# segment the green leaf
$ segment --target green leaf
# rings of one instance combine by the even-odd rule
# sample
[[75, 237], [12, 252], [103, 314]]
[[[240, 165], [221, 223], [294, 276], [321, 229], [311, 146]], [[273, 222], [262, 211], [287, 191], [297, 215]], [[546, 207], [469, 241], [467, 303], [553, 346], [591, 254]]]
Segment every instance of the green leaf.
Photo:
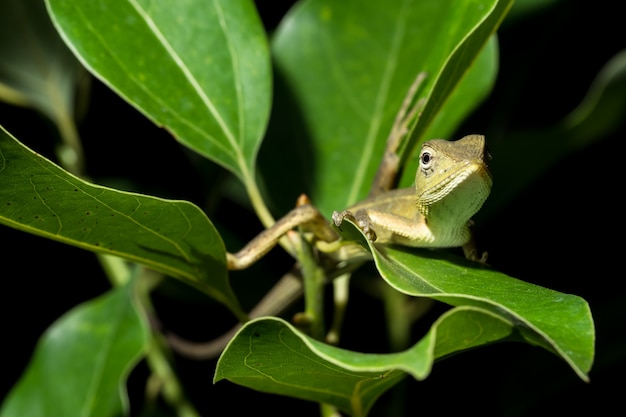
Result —
[[73, 115], [77, 81], [81, 68], [80, 64], [66, 47], [56, 32], [46, 11], [44, 1], [4, 0], [0, 4], [0, 48], [0, 99], [16, 105], [32, 107], [43, 113], [58, 125]]
[[[297, 107], [296, 116], [301, 118], [303, 129], [285, 133], [291, 139], [275, 146], [285, 152], [302, 155], [301, 174], [314, 203], [325, 213], [348, 206], [366, 194], [383, 152], [385, 142], [396, 114], [409, 87], [418, 73], [425, 71], [429, 75], [418, 96], [429, 98], [414, 137], [414, 141], [420, 140], [505, 15], [511, 2], [491, 0], [452, 0], [429, 2], [411, 0], [386, 2], [313, 0], [300, 3], [282, 22], [272, 42], [278, 75], [283, 80]], [[490, 79], [471, 94], [453, 101], [470, 108], [482, 99], [494, 81]], [[452, 114], [462, 118], [467, 111], [451, 109]], [[495, 71], [486, 71], [493, 76]]]
[[211, 222], [197, 206], [185, 201], [173, 201], [121, 191], [90, 184], [74, 176], [27, 148], [0, 126], [0, 223], [27, 232], [93, 251], [115, 255], [138, 262], [192, 284], [226, 305], [241, 318], [245, 317], [230, 287], [227, 276], [224, 244]]
[[202, 155], [222, 165], [243, 179], [249, 180], [253, 176], [256, 154], [269, 116], [271, 80], [269, 54], [265, 33], [252, 2], [248, 0], [189, 0], [174, 2], [163, 0], [106, 0], [84, 1], [46, 0], [53, 22], [72, 51], [89, 70], [154, 122], [168, 129], [180, 142]]
[[517, 330], [527, 342], [540, 346], [558, 355], [568, 363], [581, 379], [587, 381], [594, 357], [595, 329], [588, 304], [580, 297], [562, 293], [521, 281], [473, 262], [436, 251], [414, 250], [397, 247], [380, 247], [370, 242], [353, 223], [347, 221], [342, 224], [341, 233], [344, 238], [355, 241], [370, 250], [379, 271], [387, 283], [400, 292], [413, 296], [429, 297], [454, 306], [476, 306], [487, 310], [515, 324]]
[[487, 311], [472, 307], [463, 307], [451, 310], [440, 317], [424, 338], [407, 351], [389, 354], [367, 354], [345, 350], [319, 342], [297, 330], [283, 320], [276, 318], [262, 318], [247, 323], [231, 341], [218, 361], [214, 382], [224, 379], [259, 391], [289, 396], [334, 405], [340, 410], [354, 416], [365, 416], [378, 397], [397, 383], [408, 373], [419, 380], [426, 378], [431, 370], [434, 360], [454, 352], [490, 343], [509, 336], [512, 327], [510, 323]]
[[146, 351], [149, 340], [148, 324], [138, 311], [132, 284], [125, 287], [119, 287], [100, 297], [76, 307], [53, 324], [40, 339], [30, 364], [3, 404], [0, 413], [1, 417], [26, 416], [32, 417], [55, 416], [111, 417], [128, 413], [128, 402], [123, 385], [131, 369]]

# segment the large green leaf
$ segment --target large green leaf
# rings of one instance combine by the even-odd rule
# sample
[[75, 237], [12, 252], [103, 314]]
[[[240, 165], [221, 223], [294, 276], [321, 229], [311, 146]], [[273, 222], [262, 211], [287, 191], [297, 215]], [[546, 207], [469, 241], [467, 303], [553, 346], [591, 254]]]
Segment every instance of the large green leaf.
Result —
[[472, 307], [460, 307], [452, 310], [441, 316], [431, 328], [428, 334], [407, 351], [389, 354], [368, 354], [350, 351], [325, 344], [310, 338], [279, 318], [264, 318], [248, 322], [230, 342], [218, 362], [214, 382], [224, 379], [260, 391], [290, 396], [333, 405], [342, 411], [354, 416], [365, 416], [379, 396], [399, 382], [406, 373], [420, 380], [427, 377], [435, 360], [449, 354], [500, 340], [510, 335], [512, 328], [511, 323], [483, 309]]
[[111, 417], [128, 413], [128, 402], [123, 385], [132, 367], [146, 351], [149, 339], [148, 324], [137, 310], [132, 281], [130, 285], [119, 287], [100, 297], [76, 307], [53, 324], [44, 334], [38, 344], [32, 360], [24, 374], [8, 396], [0, 410], [1, 417], [27, 416], [31, 417], [58, 416]]
[[371, 251], [378, 270], [387, 283], [399, 291], [414, 296], [429, 297], [455, 306], [470, 305], [486, 309], [515, 324], [517, 330], [527, 342], [540, 346], [558, 355], [568, 363], [581, 379], [588, 381], [588, 373], [594, 360], [595, 329], [590, 310], [586, 301], [579, 297], [555, 291], [516, 279], [473, 262], [436, 252], [425, 250], [410, 250], [398, 247], [381, 247], [371, 243], [352, 222], [347, 221], [342, 224], [341, 234], [344, 238], [355, 241]]
[[[450, 0], [434, 2], [411, 0], [397, 0], [389, 2], [312, 0], [302, 2], [284, 18], [273, 39], [273, 51], [279, 76], [298, 107], [297, 111], [284, 109], [301, 118], [304, 129], [282, 132], [291, 139], [277, 145], [284, 149], [295, 150], [289, 154], [301, 157], [295, 168], [301, 175], [314, 202], [326, 213], [348, 206], [366, 194], [382, 155], [386, 139], [394, 118], [409, 87], [419, 72], [426, 71], [428, 76], [419, 96], [430, 97], [413, 140], [421, 140], [445, 102], [474, 62], [510, 6], [511, 1], [481, 0]], [[449, 109], [455, 116], [444, 120], [452, 125], [480, 100], [491, 87], [495, 73], [494, 63], [480, 60], [483, 67], [474, 73], [475, 88], [466, 90], [467, 95], [459, 96], [450, 104], [462, 105], [464, 110]], [[494, 44], [485, 56], [491, 61], [495, 60]], [[285, 181], [279, 181], [283, 190]]]
[[119, 191], [88, 183], [70, 174], [46, 159], [26, 148], [0, 126], [0, 223], [27, 232], [97, 252], [116, 255], [144, 264], [194, 285], [229, 307], [241, 318], [246, 317], [241, 311], [229, 284], [227, 276], [224, 244], [211, 222], [197, 206], [185, 201], [171, 201], [153, 197]]
[[268, 118], [270, 103], [270, 64], [266, 36], [253, 4], [250, 0], [189, 0], [173, 2], [162, 0], [105, 0], [83, 1], [47, 0], [53, 21], [70, 48], [89, 70], [154, 122], [167, 128], [183, 144], [229, 169], [241, 178], [249, 180], [254, 173], [255, 158]]

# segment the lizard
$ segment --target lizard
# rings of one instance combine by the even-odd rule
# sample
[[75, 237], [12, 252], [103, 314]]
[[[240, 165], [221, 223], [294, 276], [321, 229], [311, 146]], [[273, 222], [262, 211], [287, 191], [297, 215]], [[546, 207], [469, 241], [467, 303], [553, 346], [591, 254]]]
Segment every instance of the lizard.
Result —
[[402, 188], [383, 192], [368, 198], [342, 212], [334, 212], [332, 217], [335, 226], [340, 227], [343, 220], [348, 217], [359, 226], [370, 240], [382, 244], [393, 244], [411, 247], [429, 247], [434, 248], [463, 247], [467, 258], [478, 260], [470, 233], [471, 218], [482, 206], [491, 191], [492, 177], [488, 167], [490, 156], [486, 148], [484, 135], [468, 135], [456, 141], [436, 139], [425, 142], [420, 152], [414, 187]]
[[[413, 187], [403, 188], [379, 192], [341, 212], [335, 211], [332, 216], [333, 224], [340, 229], [344, 220], [349, 219], [359, 226], [368, 239], [379, 245], [400, 245], [412, 247], [437, 248], [462, 247], [467, 258], [484, 262], [485, 255], [479, 258], [470, 232], [471, 218], [482, 206], [489, 194], [492, 186], [492, 177], [488, 167], [490, 156], [485, 144], [485, 137], [481, 135], [468, 135], [456, 141], [434, 139], [423, 143], [419, 156], [419, 162]], [[283, 235], [295, 227], [303, 225], [316, 235], [319, 250], [334, 256], [337, 261], [346, 261], [354, 252], [344, 250], [344, 244], [319, 211], [305, 200], [282, 218], [272, 227], [264, 231], [235, 254], [227, 253], [227, 266], [232, 270], [245, 268], [256, 261], [273, 247]], [[174, 338], [169, 341], [176, 350], [189, 356], [204, 357], [217, 355], [233, 333], [229, 333], [214, 343], [212, 351], [208, 345], [188, 346]], [[271, 293], [251, 313], [251, 317], [276, 313]], [[281, 288], [282, 296], [291, 291], [291, 297], [301, 290], [301, 283], [291, 275], [286, 281], [290, 286]], [[267, 305], [273, 305], [268, 311]]]
[[[434, 139], [424, 143], [420, 152], [414, 186], [381, 192], [364, 200], [341, 212], [335, 211], [332, 216], [334, 225], [339, 228], [345, 218], [355, 222], [369, 239], [380, 244], [395, 244], [412, 247], [429, 247], [434, 248], [463, 247], [467, 257], [476, 259], [472, 246], [470, 228], [471, 218], [480, 208], [490, 193], [492, 179], [488, 166], [490, 156], [486, 149], [484, 135], [468, 135], [456, 141]], [[319, 246], [323, 252], [332, 252], [339, 248], [338, 237], [318, 210], [305, 199], [271, 228], [265, 230], [235, 254], [227, 253], [227, 263], [230, 270], [244, 269], [259, 259], [277, 243], [279, 238], [296, 226], [305, 225], [321, 242]]]

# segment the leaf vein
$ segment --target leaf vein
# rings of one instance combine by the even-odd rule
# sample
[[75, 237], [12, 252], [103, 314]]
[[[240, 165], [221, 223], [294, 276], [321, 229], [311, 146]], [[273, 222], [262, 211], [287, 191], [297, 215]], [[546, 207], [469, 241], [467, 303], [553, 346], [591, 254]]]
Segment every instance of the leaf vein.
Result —
[[233, 149], [237, 149], [236, 143], [234, 136], [229, 127], [212, 101], [202, 88], [199, 82], [185, 62], [170, 43], [146, 10], [139, 5], [136, 0], [129, 0], [130, 3], [144, 19], [146, 23], [159, 41], [169, 54], [175, 63], [184, 75], [186, 79], [196, 92], [208, 110], [214, 117], [229, 141]]
[[[236, 148], [229, 148], [221, 141], [214, 136], [203, 130], [193, 121], [184, 116], [147, 88], [145, 84], [135, 76], [133, 71], [121, 61], [110, 47], [106, 41], [89, 22], [89, 17], [82, 12], [76, 3], [75, 10], [85, 22], [86, 27], [89, 28], [94, 38], [98, 40], [103, 49], [116, 64], [119, 68], [123, 69], [129, 80], [159, 106], [164, 109], [182, 124], [196, 133], [202, 138], [227, 155], [234, 160], [237, 160]], [[223, 128], [223, 120], [206, 95], [200, 88], [194, 77], [195, 85], [188, 77], [187, 79], [203, 101], [209, 111]], [[71, 41], [68, 45], [75, 53], [85, 67], [92, 69], [96, 75], [100, 72], [91, 66], [72, 45]], [[131, 97], [126, 96], [123, 92], [119, 91], [107, 81], [106, 77], [100, 76], [101, 79], [129, 102], [140, 108]], [[178, 58], [177, 64], [185, 76], [189, 77], [183, 68], [189, 69], [183, 64], [181, 68], [182, 61]], [[230, 131], [227, 128], [224, 132], [232, 145], [233, 142]], [[154, 21], [146, 20], [146, 23], [152, 28], [150, 24], [154, 25]], [[167, 51], [171, 53], [171, 46], [164, 45]], [[151, 115], [146, 114], [147, 117], [156, 122]], [[140, 14], [142, 9], [137, 6], [136, 9]], [[155, 33], [160, 40], [159, 36]]]

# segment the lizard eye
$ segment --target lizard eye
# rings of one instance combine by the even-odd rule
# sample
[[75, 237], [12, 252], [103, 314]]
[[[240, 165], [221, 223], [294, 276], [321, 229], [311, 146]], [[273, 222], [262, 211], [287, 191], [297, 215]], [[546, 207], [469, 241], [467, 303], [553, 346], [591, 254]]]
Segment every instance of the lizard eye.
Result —
[[420, 161], [423, 167], [426, 167], [431, 163], [432, 159], [432, 154], [428, 151], [424, 151], [420, 156]]

